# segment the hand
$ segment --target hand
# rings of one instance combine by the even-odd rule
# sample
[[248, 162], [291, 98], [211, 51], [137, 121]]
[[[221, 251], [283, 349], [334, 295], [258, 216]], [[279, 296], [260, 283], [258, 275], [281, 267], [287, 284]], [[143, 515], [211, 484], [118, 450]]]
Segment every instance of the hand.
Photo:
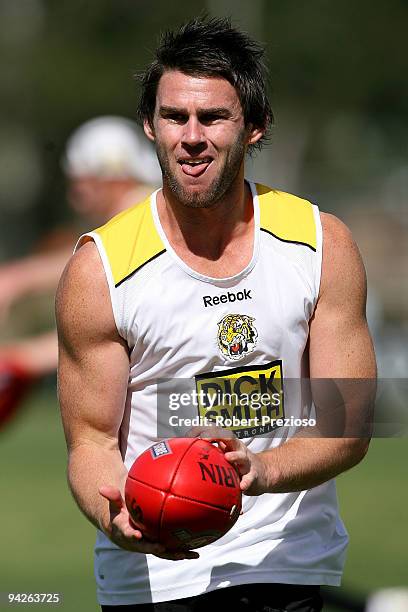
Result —
[[224, 453], [226, 458], [231, 464], [235, 466], [238, 472], [241, 477], [240, 486], [242, 492], [249, 496], [254, 496], [269, 492], [269, 471], [267, 461], [265, 455], [253, 453], [244, 443], [239, 440], [231, 430], [225, 430], [216, 426], [209, 427], [195, 427], [190, 430], [189, 437], [199, 437], [204, 438], [211, 442], [216, 442]]
[[255, 453], [249, 450], [247, 446], [237, 438], [220, 440], [221, 448], [225, 454], [225, 458], [236, 467], [241, 477], [240, 485], [242, 492], [249, 496], [254, 496], [269, 492], [269, 481], [268, 477], [269, 471], [264, 455]]
[[172, 560], [195, 559], [200, 556], [194, 551], [167, 551], [164, 546], [156, 542], [152, 542], [143, 537], [142, 532], [138, 529], [133, 527], [130, 521], [130, 516], [122, 496], [118, 488], [111, 486], [104, 486], [99, 489], [99, 494], [109, 501], [110, 523], [108, 527], [105, 531], [106, 535], [116, 544], [120, 547], [126, 550], [146, 554], [152, 554], [163, 559]]

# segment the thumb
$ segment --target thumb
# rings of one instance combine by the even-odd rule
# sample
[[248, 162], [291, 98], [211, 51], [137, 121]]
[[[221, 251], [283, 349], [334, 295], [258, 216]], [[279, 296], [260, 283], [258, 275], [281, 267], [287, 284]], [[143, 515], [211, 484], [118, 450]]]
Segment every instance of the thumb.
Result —
[[109, 507], [112, 514], [118, 514], [125, 505], [123, 498], [120, 491], [117, 487], [111, 486], [101, 486], [99, 489], [99, 494], [109, 501]]
[[241, 443], [239, 439], [234, 436], [235, 437], [223, 438], [220, 445], [221, 449], [225, 453], [233, 451], [237, 451], [241, 446], [242, 443]]
[[248, 474], [243, 475], [240, 482], [240, 488], [243, 494], [251, 495], [252, 494], [247, 492], [251, 487], [252, 483], [253, 484], [254, 480], [253, 476], [251, 474], [247, 473]]

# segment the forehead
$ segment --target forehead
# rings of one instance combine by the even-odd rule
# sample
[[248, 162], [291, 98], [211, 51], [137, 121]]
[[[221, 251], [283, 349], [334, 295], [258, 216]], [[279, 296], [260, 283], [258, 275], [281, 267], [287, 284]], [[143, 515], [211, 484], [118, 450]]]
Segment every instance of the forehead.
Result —
[[188, 75], [176, 70], [165, 72], [160, 79], [157, 91], [156, 104], [156, 108], [163, 106], [179, 107], [184, 109], [220, 107], [226, 107], [237, 112], [242, 112], [242, 108], [235, 88], [225, 79], [220, 77], [194, 76]]

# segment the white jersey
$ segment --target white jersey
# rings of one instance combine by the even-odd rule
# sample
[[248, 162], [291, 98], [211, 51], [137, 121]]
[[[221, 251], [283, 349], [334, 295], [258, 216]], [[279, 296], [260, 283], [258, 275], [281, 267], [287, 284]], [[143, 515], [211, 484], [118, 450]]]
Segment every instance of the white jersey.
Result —
[[[156, 195], [115, 217], [103, 227], [81, 238], [79, 244], [93, 238], [101, 256], [109, 285], [114, 317], [119, 333], [127, 342], [130, 352], [130, 370], [127, 399], [120, 434], [120, 445], [125, 466], [129, 469], [136, 457], [149, 446], [166, 435], [170, 412], [168, 398], [160, 405], [159, 381], [179, 379], [183, 390], [192, 380], [197, 392], [201, 389], [253, 390], [262, 378], [263, 391], [283, 391], [284, 401], [275, 410], [274, 417], [302, 414], [302, 399], [296, 389], [285, 391], [285, 379], [300, 379], [305, 367], [304, 355], [312, 316], [319, 292], [322, 252], [322, 229], [317, 207], [295, 196], [250, 183], [253, 199], [255, 226], [253, 254], [250, 263], [239, 273], [229, 278], [210, 278], [191, 269], [174, 252], [162, 228], [157, 211]], [[163, 601], [186, 597], [224, 587], [247, 583], [278, 583], [339, 585], [344, 561], [347, 535], [338, 514], [334, 480], [307, 491], [243, 497], [243, 514], [229, 532], [219, 540], [200, 549], [200, 559], [173, 562], [120, 549], [98, 531], [95, 553], [95, 570], [99, 602], [108, 606]], [[251, 422], [230, 427], [255, 453], [283, 443], [292, 430], [281, 435], [268, 424]], [[196, 418], [207, 415], [209, 408], [199, 399], [189, 406], [190, 416]], [[216, 403], [210, 407], [213, 416], [228, 415], [224, 407]], [[237, 405], [230, 408], [229, 416], [235, 416], [240, 409]]]

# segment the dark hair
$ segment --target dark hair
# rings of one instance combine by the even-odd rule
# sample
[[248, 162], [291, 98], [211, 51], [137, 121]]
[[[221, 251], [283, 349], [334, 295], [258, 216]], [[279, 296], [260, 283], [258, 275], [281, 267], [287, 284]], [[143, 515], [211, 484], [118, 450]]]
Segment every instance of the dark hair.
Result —
[[[264, 49], [246, 34], [233, 27], [228, 18], [197, 18], [185, 24], [177, 32], [167, 31], [161, 37], [155, 59], [140, 77], [142, 92], [139, 104], [138, 114], [142, 121], [146, 120], [152, 125], [156, 101], [156, 95], [159, 81], [164, 72], [171, 70], [178, 70], [188, 75], [210, 77], [223, 77], [233, 85], [242, 105], [245, 123], [267, 130], [273, 121], [273, 115], [266, 92], [265, 66], [262, 61]], [[255, 145], [259, 148], [265, 136]]]

